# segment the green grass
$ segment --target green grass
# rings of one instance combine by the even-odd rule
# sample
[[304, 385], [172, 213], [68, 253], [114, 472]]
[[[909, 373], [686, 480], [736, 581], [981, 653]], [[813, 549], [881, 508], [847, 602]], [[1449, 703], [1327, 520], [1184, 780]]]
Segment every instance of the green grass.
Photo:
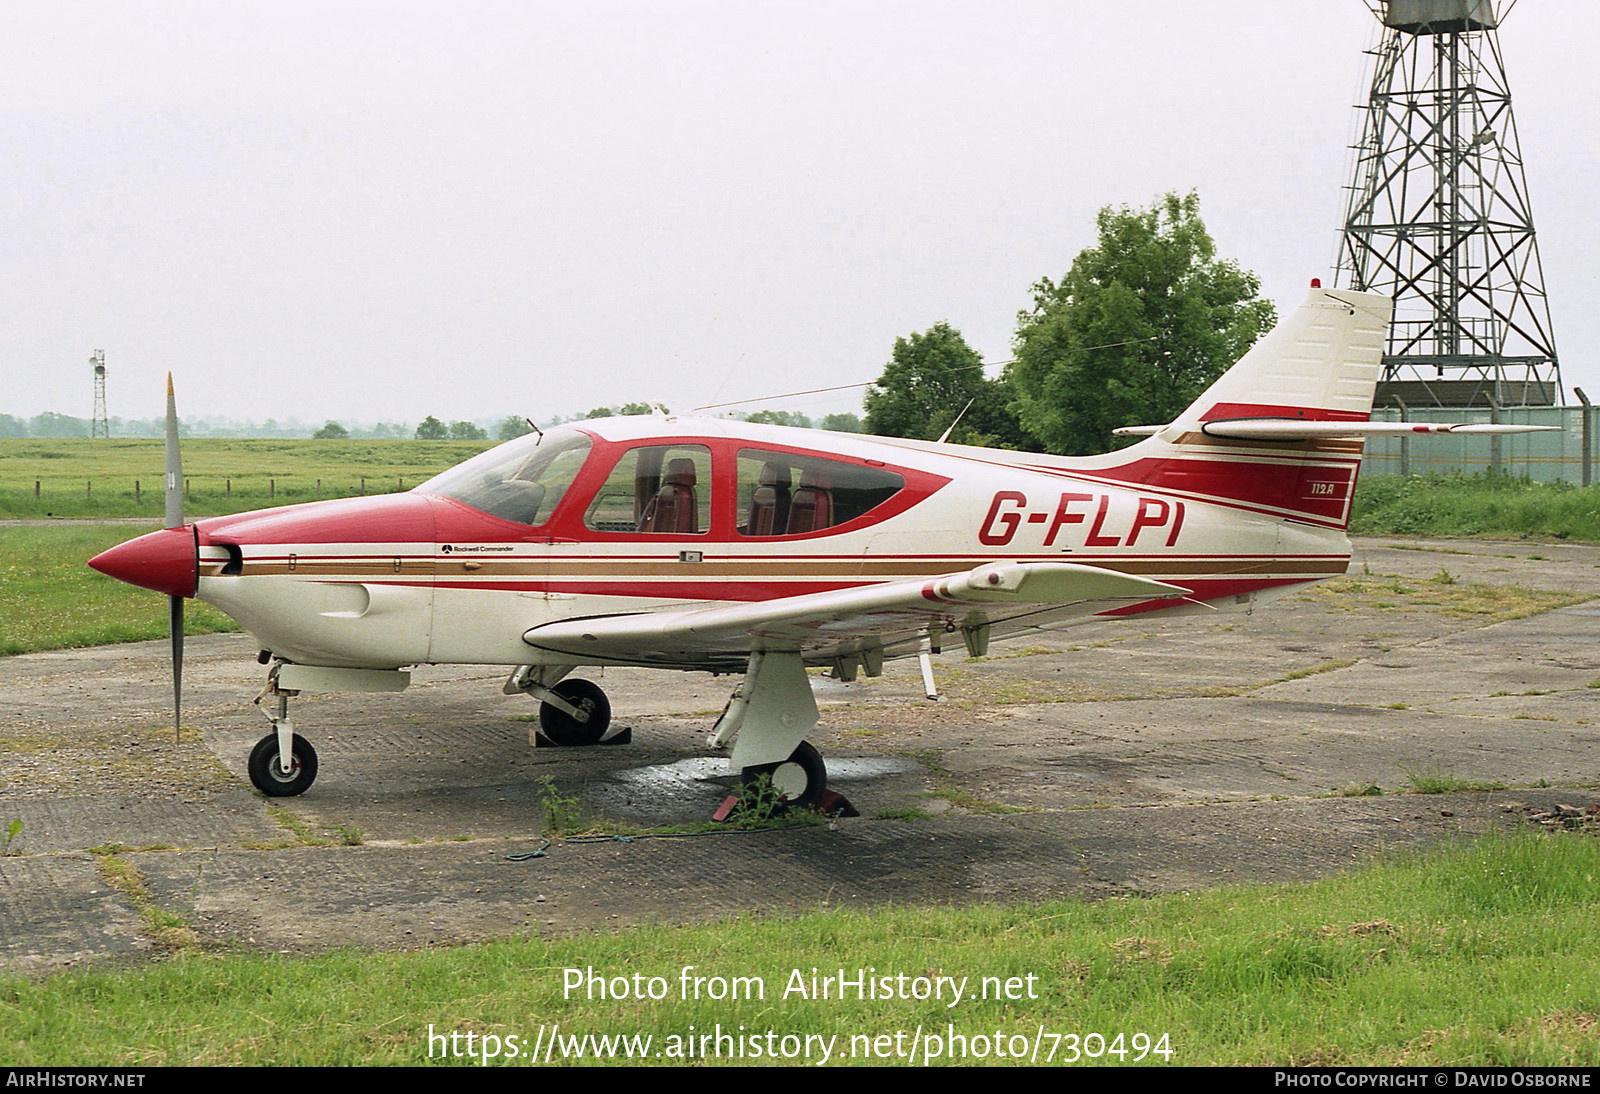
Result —
[[1600, 541], [1600, 486], [1583, 488], [1564, 483], [1539, 483], [1503, 475], [1455, 475], [1403, 476], [1384, 475], [1360, 477], [1355, 495], [1350, 530], [1358, 534], [1379, 534], [1516, 538], [1527, 536]]
[[[189, 486], [186, 516], [209, 516], [362, 493], [375, 494], [407, 489], [489, 447], [487, 442], [375, 440], [332, 441], [201, 438], [182, 442], [184, 476]], [[164, 505], [161, 493], [163, 458], [160, 440], [0, 439], [0, 518], [95, 518], [144, 516], [159, 521]]]
[[[426, 1062], [428, 1030], [529, 1039], [556, 1022], [565, 1035], [649, 1033], [653, 1052], [693, 1029], [835, 1037], [835, 1059], [850, 1052], [852, 1038], [915, 1030], [1008, 1040], [1037, 1032], [1122, 1035], [1168, 1036], [1174, 1064], [1428, 1065], [1599, 1065], [1600, 937], [1592, 928], [1599, 907], [1600, 841], [1574, 833], [1524, 834], [1426, 853], [1312, 884], [1244, 887], [1157, 898], [1035, 905], [821, 912], [790, 918], [752, 918], [692, 927], [632, 929], [550, 941], [529, 939], [408, 953], [343, 952], [311, 957], [240, 955], [193, 950], [128, 972], [66, 972], [38, 981], [0, 980], [0, 1057], [13, 1066], [231, 1064], [268, 1065]], [[817, 973], [967, 977], [965, 1001], [784, 997], [796, 969], [805, 978]], [[582, 988], [564, 997], [566, 969], [592, 970], [601, 977], [661, 977], [664, 999], [589, 999]], [[760, 978], [764, 996], [746, 1003], [681, 997], [681, 969], [693, 975]], [[1015, 977], [1021, 999], [973, 998], [987, 976], [998, 986]]]
[[[167, 635], [167, 604], [164, 596], [118, 582], [86, 567], [87, 558], [157, 526], [69, 525], [0, 527], [0, 655], [159, 638]], [[221, 612], [193, 600], [185, 603], [185, 632], [191, 634], [238, 630], [236, 625]]]
[[1499, 782], [1486, 782], [1465, 780], [1447, 773], [1436, 771], [1424, 771], [1402, 768], [1409, 793], [1422, 794], [1447, 794], [1451, 793], [1500, 790], [1504, 788], [1504, 784]]
[[1369, 782], [1364, 784], [1353, 784], [1340, 788], [1334, 788], [1328, 796], [1333, 797], [1360, 797], [1383, 796], [1384, 791], [1378, 784]]

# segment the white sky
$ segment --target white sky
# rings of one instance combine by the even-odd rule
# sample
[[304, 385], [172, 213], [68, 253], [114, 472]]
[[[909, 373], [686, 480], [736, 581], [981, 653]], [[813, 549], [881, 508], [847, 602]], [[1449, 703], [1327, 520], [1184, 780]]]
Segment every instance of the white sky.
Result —
[[[89, 352], [105, 348], [112, 415], [158, 416], [164, 370], [175, 372], [183, 415], [361, 421], [555, 416], [641, 398], [685, 412], [699, 404], [875, 378], [897, 337], [948, 319], [989, 361], [1006, 359], [1016, 314], [1039, 275], [1059, 276], [1093, 236], [1094, 213], [1105, 203], [1146, 205], [1163, 191], [1196, 189], [1220, 253], [1257, 272], [1281, 311], [1299, 301], [1309, 277], [1330, 275], [1366, 49], [1378, 26], [1361, 0], [1021, 0], [881, 2], [295, 3], [8, 3], [0, 56], [0, 412], [90, 414]], [[1566, 383], [1600, 394], [1594, 182], [1600, 175], [1598, 3], [1520, 0], [1501, 31]], [[812, 414], [859, 409], [859, 392], [769, 404]]]

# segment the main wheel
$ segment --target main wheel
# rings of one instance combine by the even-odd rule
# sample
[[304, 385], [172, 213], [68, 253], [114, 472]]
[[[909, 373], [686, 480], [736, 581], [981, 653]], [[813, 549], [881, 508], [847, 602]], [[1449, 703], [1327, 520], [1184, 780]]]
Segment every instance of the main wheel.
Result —
[[598, 685], [584, 679], [568, 679], [560, 682], [549, 690], [588, 714], [588, 721], [582, 722], [548, 703], [542, 703], [539, 710], [539, 722], [544, 733], [554, 744], [566, 746], [584, 746], [598, 743], [609, 727], [610, 717], [609, 702], [604, 692]]
[[292, 736], [292, 764], [289, 773], [282, 772], [279, 762], [278, 735], [274, 732], [262, 738], [253, 749], [248, 762], [248, 771], [251, 782], [261, 793], [274, 797], [296, 796], [305, 792], [314, 782], [318, 768], [317, 756], [310, 743], [297, 734]]
[[742, 782], [747, 785], [755, 782], [763, 776], [768, 776], [783, 805], [795, 809], [804, 810], [817, 808], [826, 788], [826, 766], [818, 751], [808, 742], [802, 741], [786, 761], [744, 768], [741, 773]]

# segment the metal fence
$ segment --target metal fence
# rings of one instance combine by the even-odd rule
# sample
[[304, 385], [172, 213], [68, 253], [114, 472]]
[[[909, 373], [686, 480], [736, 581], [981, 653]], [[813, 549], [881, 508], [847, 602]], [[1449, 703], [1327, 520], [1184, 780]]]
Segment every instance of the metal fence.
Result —
[[1361, 469], [1364, 474], [1424, 475], [1434, 473], [1480, 473], [1490, 471], [1545, 482], [1562, 481], [1588, 486], [1591, 480], [1597, 407], [1571, 407], [1528, 407], [1491, 409], [1429, 408], [1374, 408], [1371, 417], [1373, 421], [1456, 422], [1523, 424], [1561, 427], [1560, 431], [1509, 435], [1433, 435], [1415, 438], [1396, 437], [1368, 438]]

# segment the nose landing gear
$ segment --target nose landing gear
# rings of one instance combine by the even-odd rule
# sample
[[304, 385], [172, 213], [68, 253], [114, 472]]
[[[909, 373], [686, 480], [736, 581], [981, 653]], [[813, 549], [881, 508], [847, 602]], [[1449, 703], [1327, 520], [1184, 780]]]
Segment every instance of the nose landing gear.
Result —
[[310, 787], [317, 774], [318, 763], [315, 751], [307, 741], [298, 735], [292, 735], [290, 768], [285, 772], [280, 761], [281, 752], [277, 733], [271, 733], [261, 739], [253, 749], [248, 762], [249, 777], [253, 785], [264, 794], [271, 797], [298, 796]]
[[299, 692], [278, 687], [276, 671], [269, 675], [268, 685], [256, 698], [257, 705], [269, 694], [276, 697], [276, 715], [262, 711], [275, 728], [255, 745], [251, 752], [247, 767], [250, 780], [257, 790], [270, 797], [288, 797], [303, 794], [314, 782], [318, 768], [317, 755], [309, 742], [294, 732], [288, 709], [288, 699]]

